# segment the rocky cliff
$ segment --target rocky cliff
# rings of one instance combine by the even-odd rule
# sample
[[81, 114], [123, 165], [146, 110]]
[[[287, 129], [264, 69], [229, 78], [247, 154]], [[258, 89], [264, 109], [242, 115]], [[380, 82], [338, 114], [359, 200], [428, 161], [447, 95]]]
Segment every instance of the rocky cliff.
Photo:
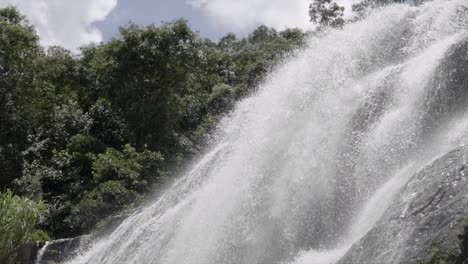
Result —
[[354, 263], [358, 264], [373, 263], [468, 263], [468, 178], [468, 146], [463, 146], [448, 153], [414, 175], [376, 226], [365, 236], [349, 250], [339, 263], [344, 264]]

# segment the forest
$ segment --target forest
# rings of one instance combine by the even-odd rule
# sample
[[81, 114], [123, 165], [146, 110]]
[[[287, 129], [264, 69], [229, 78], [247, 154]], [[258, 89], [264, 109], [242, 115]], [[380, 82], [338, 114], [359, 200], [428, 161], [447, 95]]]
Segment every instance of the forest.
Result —
[[[60, 47], [41, 48], [35, 29], [19, 11], [12, 7], [0, 9], [0, 191], [0, 259], [5, 259], [22, 243], [32, 240], [45, 240], [77, 236], [91, 231], [101, 220], [141, 202], [147, 194], [172, 181], [182, 165], [195, 157], [209, 141], [209, 134], [223, 115], [229, 112], [238, 100], [252, 93], [268, 71], [291, 51], [303, 45], [307, 34], [298, 29], [288, 29], [280, 32], [262, 25], [247, 37], [239, 39], [233, 34], [228, 34], [217, 42], [201, 38], [183, 19], [157, 26], [139, 26], [131, 23], [121, 28], [119, 36], [105, 43], [82, 47], [78, 55]], [[18, 220], [25, 223], [14, 225]]]

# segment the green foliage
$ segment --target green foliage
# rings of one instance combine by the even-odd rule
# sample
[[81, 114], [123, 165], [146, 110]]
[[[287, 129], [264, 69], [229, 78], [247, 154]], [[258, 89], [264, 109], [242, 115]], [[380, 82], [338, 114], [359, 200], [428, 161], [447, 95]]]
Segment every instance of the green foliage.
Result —
[[28, 24], [23, 16], [15, 9], [11, 7], [0, 9], [0, 119], [0, 165], [0, 189], [14, 179], [20, 177], [21, 167], [21, 161], [18, 161], [17, 156], [26, 146], [25, 139], [28, 133], [28, 122], [31, 118], [24, 109], [28, 109], [28, 104], [30, 100], [35, 94], [34, 85], [35, 61], [40, 53], [40, 49], [38, 45], [38, 39], [32, 27]]
[[235, 97], [234, 90], [231, 86], [227, 85], [228, 84], [220, 83], [222, 84], [215, 85], [212, 90], [212, 92], [208, 100], [209, 106], [211, 110], [215, 113], [219, 114], [222, 113], [231, 108], [234, 102]]
[[44, 231], [36, 230], [37, 225], [42, 221], [47, 211], [47, 206], [41, 201], [35, 202], [26, 198], [22, 198], [13, 194], [10, 190], [0, 194], [0, 263], [15, 263], [15, 258], [20, 246], [26, 242], [41, 239], [48, 239], [48, 235]]
[[89, 116], [92, 121], [89, 133], [97, 138], [101, 142], [106, 145], [111, 147], [118, 148], [127, 142], [128, 142], [129, 134], [125, 121], [116, 112], [112, 107], [110, 102], [105, 99], [98, 99], [94, 105], [92, 105], [89, 111]]
[[15, 189], [20, 193], [24, 195], [38, 199], [43, 198], [43, 190], [42, 183], [43, 179], [56, 179], [61, 177], [61, 172], [52, 168], [42, 165], [39, 161], [35, 160], [31, 163], [25, 162], [23, 165], [22, 178], [15, 180]]
[[343, 26], [345, 22], [343, 18], [344, 12], [344, 7], [340, 6], [335, 2], [332, 2], [332, 0], [314, 0], [309, 7], [309, 14], [312, 22], [316, 23], [321, 26], [328, 27], [326, 26], [334, 27], [338, 27], [338, 28]]
[[[352, 10], [356, 17], [352, 20], [358, 20], [362, 19], [366, 17], [367, 13], [378, 6], [384, 4], [380, 1], [368, 0], [363, 0], [361, 1], [356, 3], [352, 5]], [[394, 2], [400, 2], [399, 0], [395, 0]]]
[[[56, 195], [60, 194], [68, 189], [68, 195], [76, 194], [77, 196], [88, 187], [88, 185], [93, 184], [92, 169], [92, 164], [96, 158], [96, 154], [103, 152], [105, 149], [104, 145], [95, 138], [88, 135], [77, 134], [71, 138], [65, 149], [61, 151], [55, 151], [52, 160], [55, 168], [62, 172], [59, 178], [53, 179], [43, 179], [50, 181], [44, 184], [49, 186], [48, 192], [51, 193], [58, 189], [59, 191]], [[55, 186], [61, 186], [64, 190], [59, 189]]]
[[68, 142], [73, 135], [80, 134], [88, 134], [92, 121], [88, 114], [83, 112], [83, 111], [75, 100], [70, 100], [65, 103], [55, 108], [54, 114], [52, 117], [52, 126], [48, 132], [49, 136], [52, 137], [53, 141], [62, 143], [59, 146], [59, 147]]
[[135, 199], [140, 196], [134, 191], [127, 188], [125, 182], [121, 181], [108, 181], [98, 185], [96, 188], [91, 191], [86, 193], [84, 197], [72, 210], [70, 215], [66, 220], [70, 225], [70, 229], [80, 233], [88, 232], [102, 219], [124, 208], [128, 205], [135, 201]]
[[145, 150], [137, 153], [136, 149], [127, 144], [121, 151], [109, 147], [105, 152], [97, 155], [93, 160], [92, 166], [93, 184], [94, 187], [84, 191], [84, 195], [77, 203], [72, 205], [61, 212], [66, 214], [65, 221], [68, 225], [69, 232], [74, 235], [90, 231], [100, 220], [125, 208], [134, 202], [145, 193], [160, 184], [166, 180], [164, 171], [162, 171], [164, 159], [160, 153]]
[[104, 154], [99, 154], [96, 160], [93, 164], [93, 174], [96, 182], [104, 182], [115, 179], [123, 181], [129, 189], [137, 191], [141, 193], [150, 189], [152, 189], [154, 184], [161, 183], [165, 175], [163, 169], [163, 156], [159, 153], [146, 150], [140, 153], [134, 148], [126, 144], [122, 152], [115, 149], [109, 148]]
[[441, 264], [458, 263], [457, 260], [457, 254], [454, 252], [446, 252], [442, 250], [438, 247], [434, 245], [432, 245], [431, 250], [431, 258], [425, 263], [430, 264]]
[[103, 58], [84, 58], [94, 66], [99, 66], [90, 70], [95, 72], [99, 83], [103, 83], [101, 95], [108, 97], [114, 106], [121, 110], [127, 121], [129, 129], [133, 132], [131, 141], [138, 148], [142, 148], [145, 144], [153, 148], [164, 149], [167, 153], [174, 144], [175, 133], [179, 116], [177, 101], [177, 93], [182, 92], [190, 70], [196, 60], [198, 43], [199, 39], [190, 29], [185, 21], [176, 21], [176, 22], [158, 27], [151, 26], [145, 29], [132, 24], [127, 27], [121, 29], [121, 38], [99, 47], [99, 52], [86, 51], [85, 55], [98, 53], [111, 62], [103, 65], [95, 60], [103, 61]]
[[171, 179], [181, 165], [203, 148], [210, 132], [221, 118], [234, 107], [238, 100], [252, 93], [272, 68], [293, 50], [305, 44], [305, 33], [298, 29], [289, 29], [280, 32], [262, 25], [246, 38], [239, 39], [233, 34], [229, 34], [216, 43], [198, 36], [183, 19], [157, 26], [142, 27], [130, 24], [120, 29], [120, 36], [106, 43], [82, 47], [80, 57], [61, 47], [52, 47], [45, 51], [40, 48], [35, 30], [15, 8], [10, 7], [0, 10], [0, 116], [0, 190], [13, 189], [14, 193], [35, 199], [42, 199], [51, 205], [42, 226], [56, 238], [79, 235], [92, 229], [99, 220], [126, 208]]

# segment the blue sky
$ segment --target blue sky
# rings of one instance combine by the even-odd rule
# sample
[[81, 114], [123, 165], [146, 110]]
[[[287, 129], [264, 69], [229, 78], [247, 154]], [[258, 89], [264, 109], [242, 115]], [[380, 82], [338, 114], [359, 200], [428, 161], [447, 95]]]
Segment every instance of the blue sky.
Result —
[[209, 18], [204, 15], [202, 10], [191, 5], [185, 0], [125, 0], [119, 0], [117, 5], [104, 21], [95, 22], [96, 27], [102, 31], [104, 40], [116, 36], [119, 26], [125, 25], [130, 21], [140, 25], [159, 24], [164, 20], [166, 22], [181, 18], [187, 19], [194, 30], [198, 31], [203, 37], [207, 37], [213, 39], [218, 39], [226, 34], [226, 30], [216, 26], [211, 22]]
[[[288, 27], [298, 27], [304, 29], [312, 28], [307, 12], [310, 0], [0, 0], [0, 7], [14, 5], [29, 18], [30, 22], [35, 26], [43, 46], [60, 45], [77, 53], [77, 48], [83, 45], [105, 41], [117, 34], [119, 26], [126, 25], [130, 20], [140, 25], [159, 24], [163, 21], [172, 21], [179, 18], [186, 18], [194, 30], [200, 32], [201, 36], [216, 40], [230, 31], [240, 36], [245, 36], [255, 28], [262, 24], [281, 30]], [[348, 4], [354, 0], [336, 0]]]

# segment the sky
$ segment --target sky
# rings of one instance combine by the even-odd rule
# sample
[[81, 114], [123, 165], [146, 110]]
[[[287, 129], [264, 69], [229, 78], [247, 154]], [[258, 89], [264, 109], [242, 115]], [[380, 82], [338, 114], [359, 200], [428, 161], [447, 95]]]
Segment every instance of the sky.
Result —
[[59, 45], [76, 52], [79, 46], [108, 40], [113, 37], [117, 36], [119, 26], [124, 26], [130, 21], [140, 25], [159, 24], [163, 21], [171, 21], [181, 18], [187, 19], [194, 30], [199, 32], [201, 36], [216, 40], [230, 32], [234, 33], [240, 36], [245, 36], [255, 28], [262, 24], [281, 30], [287, 27], [298, 27], [304, 29], [313, 27], [309, 21], [308, 12], [309, 0], [0, 0], [0, 7], [11, 5], [15, 6], [34, 24], [44, 46]]

